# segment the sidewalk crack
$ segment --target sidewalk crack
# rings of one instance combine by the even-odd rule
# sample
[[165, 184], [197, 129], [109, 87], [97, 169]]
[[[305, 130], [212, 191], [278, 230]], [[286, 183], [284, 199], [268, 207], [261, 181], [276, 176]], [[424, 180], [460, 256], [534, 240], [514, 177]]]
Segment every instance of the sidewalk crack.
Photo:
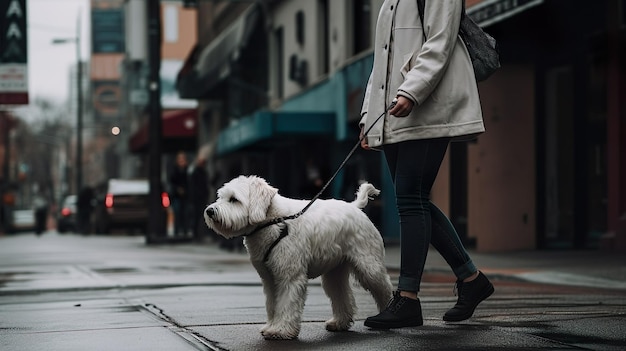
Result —
[[229, 351], [226, 349], [218, 346], [218, 342], [209, 339], [199, 333], [180, 323], [166, 313], [163, 309], [152, 303], [145, 303], [143, 304], [138, 304], [138, 309], [148, 313], [169, 324], [168, 329], [191, 344], [199, 350], [210, 351]]

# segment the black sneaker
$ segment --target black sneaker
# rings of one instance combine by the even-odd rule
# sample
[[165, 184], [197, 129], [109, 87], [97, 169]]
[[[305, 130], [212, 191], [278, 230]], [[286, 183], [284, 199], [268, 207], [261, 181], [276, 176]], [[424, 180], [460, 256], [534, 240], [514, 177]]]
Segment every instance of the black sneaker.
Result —
[[492, 284], [482, 272], [479, 272], [478, 277], [469, 282], [457, 281], [456, 286], [458, 293], [458, 300], [454, 307], [446, 312], [443, 317], [443, 321], [462, 321], [471, 317], [478, 304], [493, 294], [494, 288]]
[[419, 326], [423, 325], [423, 321], [421, 307], [419, 299], [416, 300], [400, 296], [400, 291], [395, 291], [392, 299], [384, 310], [375, 316], [369, 317], [365, 320], [364, 325], [371, 328], [378, 329], [386, 329]]

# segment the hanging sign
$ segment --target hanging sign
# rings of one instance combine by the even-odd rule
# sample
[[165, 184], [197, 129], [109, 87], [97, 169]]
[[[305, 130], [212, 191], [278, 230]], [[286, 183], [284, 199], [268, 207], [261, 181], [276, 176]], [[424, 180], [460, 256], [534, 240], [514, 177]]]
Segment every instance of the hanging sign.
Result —
[[4, 0], [0, 2], [0, 105], [29, 104], [28, 93], [28, 80], [27, 59], [26, 0]]

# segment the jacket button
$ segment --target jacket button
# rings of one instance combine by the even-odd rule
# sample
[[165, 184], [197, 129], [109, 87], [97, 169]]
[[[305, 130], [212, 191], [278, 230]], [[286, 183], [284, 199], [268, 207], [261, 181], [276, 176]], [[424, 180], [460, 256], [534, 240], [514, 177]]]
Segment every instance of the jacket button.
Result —
[[387, 44], [385, 44], [383, 48], [386, 50], [387, 48]]
[[391, 4], [390, 10], [393, 10], [394, 6], [392, 5]]
[[383, 86], [382, 84], [381, 89], [384, 89], [384, 85]]

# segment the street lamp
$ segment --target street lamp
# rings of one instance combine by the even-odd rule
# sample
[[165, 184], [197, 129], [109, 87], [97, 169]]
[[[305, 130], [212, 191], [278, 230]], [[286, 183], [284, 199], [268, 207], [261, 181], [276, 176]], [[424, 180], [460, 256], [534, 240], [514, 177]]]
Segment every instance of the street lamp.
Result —
[[83, 91], [82, 87], [83, 79], [83, 69], [81, 61], [81, 22], [80, 13], [79, 11], [77, 18], [76, 36], [69, 38], [57, 38], [52, 41], [53, 44], [59, 44], [74, 43], [76, 47], [76, 58], [77, 66], [76, 77], [77, 103], [76, 150], [76, 168], [75, 172], [76, 180], [75, 179], [76, 193], [78, 194], [82, 187], [82, 140], [83, 118]]

